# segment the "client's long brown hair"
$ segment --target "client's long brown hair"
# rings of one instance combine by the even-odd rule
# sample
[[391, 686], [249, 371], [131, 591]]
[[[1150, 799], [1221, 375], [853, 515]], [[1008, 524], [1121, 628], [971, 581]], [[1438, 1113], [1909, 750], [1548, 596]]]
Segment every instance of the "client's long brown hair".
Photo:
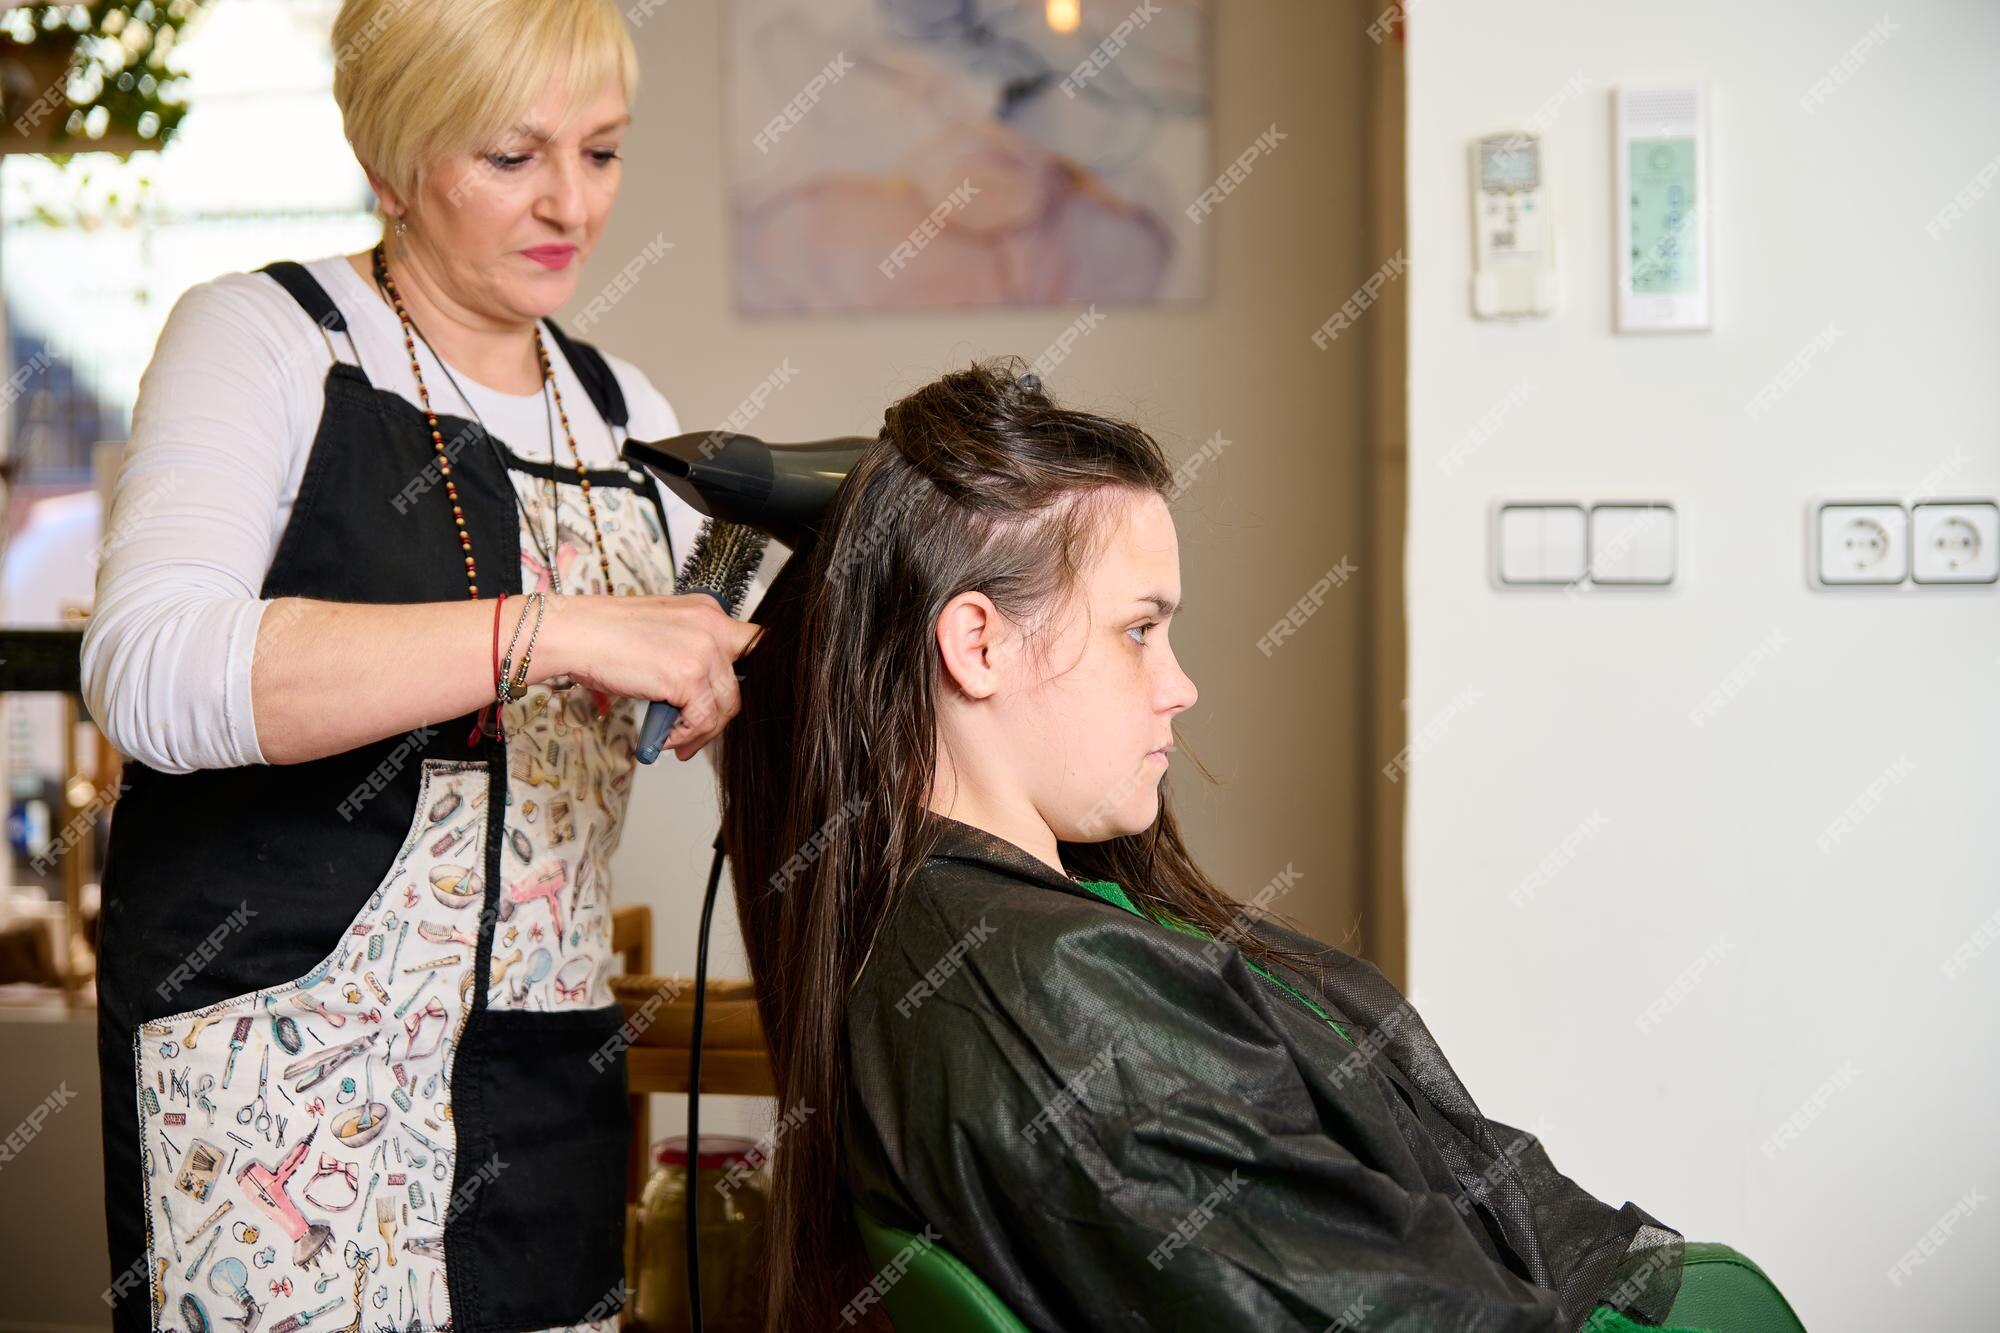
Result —
[[[1066, 605], [1107, 532], [1107, 501], [1139, 490], [1174, 498], [1175, 474], [1156, 443], [1138, 426], [1054, 404], [1014, 357], [948, 374], [890, 406], [879, 436], [848, 475], [813, 543], [793, 554], [761, 605], [762, 639], [742, 660], [741, 710], [719, 740], [724, 842], [775, 1075], [780, 1117], [795, 1111], [774, 1151], [766, 1333], [828, 1329], [871, 1276], [859, 1248], [841, 1156], [847, 1093], [846, 998], [874, 942], [930, 848], [920, 845], [921, 818], [936, 766], [938, 692], [946, 687], [933, 629], [947, 600], [975, 589], [1031, 636]], [[1234, 939], [1251, 958], [1311, 971], [1312, 958], [1279, 951], [1241, 930], [1239, 910], [1189, 856], [1163, 788], [1159, 817], [1146, 832], [1099, 842], [1058, 844], [1065, 867], [1088, 878], [1117, 881], [1135, 899]]]

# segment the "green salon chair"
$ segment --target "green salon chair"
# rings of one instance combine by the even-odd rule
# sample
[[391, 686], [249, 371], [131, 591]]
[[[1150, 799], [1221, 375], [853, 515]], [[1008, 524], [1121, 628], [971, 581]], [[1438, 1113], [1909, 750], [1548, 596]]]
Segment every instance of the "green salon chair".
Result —
[[[900, 1279], [888, 1287], [882, 1303], [898, 1333], [1030, 1333], [978, 1276], [940, 1244], [921, 1245], [914, 1234], [883, 1224], [857, 1207], [855, 1213], [869, 1263], [879, 1271], [911, 1248], [914, 1254]], [[1787, 1301], [1756, 1264], [1723, 1243], [1686, 1243], [1681, 1288], [1667, 1319], [1668, 1328], [1716, 1333], [1806, 1333]], [[1607, 1326], [1634, 1329], [1641, 1327], [1621, 1320]]]

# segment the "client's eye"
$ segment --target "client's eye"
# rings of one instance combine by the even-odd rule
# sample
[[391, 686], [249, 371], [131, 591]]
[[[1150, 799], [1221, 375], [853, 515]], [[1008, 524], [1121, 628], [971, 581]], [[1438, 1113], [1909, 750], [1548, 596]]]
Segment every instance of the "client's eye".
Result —
[[1136, 641], [1144, 646], [1146, 641], [1143, 637], [1144, 632], [1156, 626], [1158, 622], [1148, 622], [1141, 625], [1135, 626], [1127, 630], [1128, 634], [1138, 632], [1142, 637]]

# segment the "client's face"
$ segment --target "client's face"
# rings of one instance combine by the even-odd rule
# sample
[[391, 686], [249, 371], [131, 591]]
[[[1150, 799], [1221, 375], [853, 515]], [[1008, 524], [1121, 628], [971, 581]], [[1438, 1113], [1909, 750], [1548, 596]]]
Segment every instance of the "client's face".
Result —
[[1156, 820], [1172, 740], [1171, 721], [1198, 698], [1195, 685], [1180, 668], [1169, 640], [1169, 626], [1181, 595], [1175, 526], [1165, 501], [1153, 493], [1123, 493], [1114, 504], [1115, 526], [1094, 566], [1085, 572], [1076, 603], [1058, 621], [1043, 654], [1021, 654], [1010, 660], [1025, 674], [1000, 700], [999, 721], [1026, 795], [1059, 840], [1093, 842], [1143, 831]]

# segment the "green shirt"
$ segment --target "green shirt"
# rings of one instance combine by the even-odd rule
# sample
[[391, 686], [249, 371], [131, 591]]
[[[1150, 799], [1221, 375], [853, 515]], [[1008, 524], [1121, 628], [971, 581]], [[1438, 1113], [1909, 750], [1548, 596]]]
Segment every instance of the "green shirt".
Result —
[[[1076, 880], [1078, 884], [1102, 899], [1134, 914], [1200, 938], [1209, 938], [1208, 933], [1195, 924], [1164, 914], [1157, 918], [1139, 908], [1118, 884], [1112, 881]], [[1300, 1000], [1344, 1039], [1352, 1043], [1352, 1036], [1316, 1002], [1267, 970], [1256, 962], [1246, 958], [1246, 966]]]

